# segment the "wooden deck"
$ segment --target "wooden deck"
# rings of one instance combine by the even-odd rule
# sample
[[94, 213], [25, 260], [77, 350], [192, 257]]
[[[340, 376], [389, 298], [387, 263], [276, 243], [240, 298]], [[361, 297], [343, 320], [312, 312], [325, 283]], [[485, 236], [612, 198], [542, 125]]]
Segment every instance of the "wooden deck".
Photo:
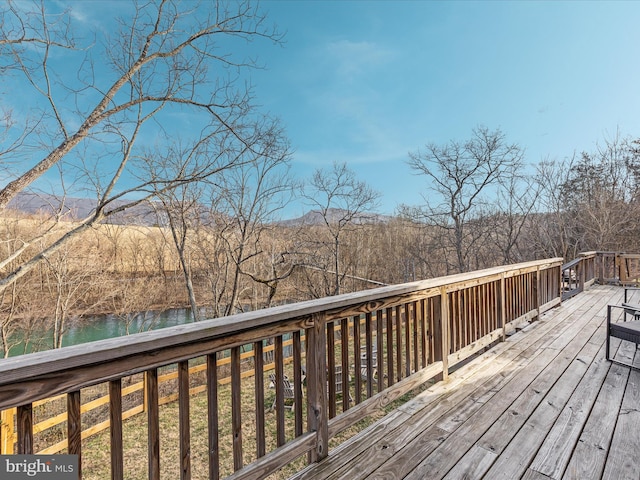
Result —
[[[297, 479], [456, 479], [639, 479], [640, 473], [640, 372], [612, 364], [605, 359], [606, 305], [620, 302], [624, 291], [621, 287], [593, 286], [592, 288], [544, 314], [541, 319], [451, 374], [448, 381], [438, 383], [347, 442], [334, 449], [326, 460], [309, 467], [292, 478]], [[618, 355], [632, 358], [635, 352], [634, 347], [624, 342], [613, 344]]]

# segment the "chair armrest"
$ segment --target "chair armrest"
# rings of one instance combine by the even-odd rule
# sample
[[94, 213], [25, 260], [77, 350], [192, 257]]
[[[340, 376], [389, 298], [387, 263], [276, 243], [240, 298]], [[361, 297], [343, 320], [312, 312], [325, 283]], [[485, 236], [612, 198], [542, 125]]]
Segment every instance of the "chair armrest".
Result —
[[640, 318], [640, 305], [624, 303], [622, 303], [622, 307], [624, 310], [626, 315], [627, 314], [632, 315], [636, 318]]
[[627, 303], [623, 302], [622, 305], [623, 308], [626, 309], [640, 311], [640, 305]]
[[624, 302], [626, 303], [628, 299], [628, 291], [635, 291], [640, 290], [640, 287], [624, 287]]

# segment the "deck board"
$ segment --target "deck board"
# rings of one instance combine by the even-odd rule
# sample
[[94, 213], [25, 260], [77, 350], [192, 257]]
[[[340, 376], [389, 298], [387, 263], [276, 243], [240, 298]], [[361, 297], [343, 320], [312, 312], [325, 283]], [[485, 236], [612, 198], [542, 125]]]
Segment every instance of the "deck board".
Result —
[[[328, 458], [298, 473], [291, 479], [449, 479], [569, 479], [640, 478], [640, 462], [635, 454], [640, 448], [640, 372], [608, 362], [604, 357], [606, 305], [622, 302], [623, 288], [610, 286], [596, 286], [544, 314], [541, 319], [452, 373], [447, 381], [437, 383], [357, 436], [331, 451]], [[613, 350], [619, 356], [632, 359], [636, 350], [625, 341], [618, 348], [616, 343]]]

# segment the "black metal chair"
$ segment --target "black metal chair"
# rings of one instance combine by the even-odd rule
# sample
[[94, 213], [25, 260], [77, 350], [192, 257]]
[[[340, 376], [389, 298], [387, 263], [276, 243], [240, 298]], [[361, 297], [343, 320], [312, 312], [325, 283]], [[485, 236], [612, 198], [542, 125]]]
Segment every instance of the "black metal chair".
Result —
[[[634, 343], [637, 349], [640, 344], [640, 305], [635, 305], [627, 303], [620, 305], [609, 305], [607, 311], [607, 327], [606, 350], [606, 359], [617, 364], [637, 369], [640, 369], [640, 367], [614, 359], [610, 354], [610, 341], [611, 337], [617, 338]], [[612, 313], [614, 308], [619, 308], [624, 310], [624, 321], [620, 322], [612, 322]], [[627, 321], [628, 316], [632, 317], [633, 321]]]

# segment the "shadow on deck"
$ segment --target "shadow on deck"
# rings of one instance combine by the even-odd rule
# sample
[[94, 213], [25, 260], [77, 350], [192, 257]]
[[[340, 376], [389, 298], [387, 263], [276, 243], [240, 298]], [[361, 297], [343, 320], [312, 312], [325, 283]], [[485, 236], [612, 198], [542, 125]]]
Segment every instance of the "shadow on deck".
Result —
[[[327, 458], [295, 475], [291, 479], [462, 479], [563, 479], [640, 478], [640, 462], [636, 460], [640, 445], [640, 388], [640, 372], [605, 361], [606, 305], [622, 302], [623, 288], [610, 286], [595, 286], [543, 315], [540, 319], [451, 374], [447, 382], [439, 382], [331, 452]], [[632, 362], [635, 353], [634, 345], [618, 342], [612, 344], [614, 352]]]

